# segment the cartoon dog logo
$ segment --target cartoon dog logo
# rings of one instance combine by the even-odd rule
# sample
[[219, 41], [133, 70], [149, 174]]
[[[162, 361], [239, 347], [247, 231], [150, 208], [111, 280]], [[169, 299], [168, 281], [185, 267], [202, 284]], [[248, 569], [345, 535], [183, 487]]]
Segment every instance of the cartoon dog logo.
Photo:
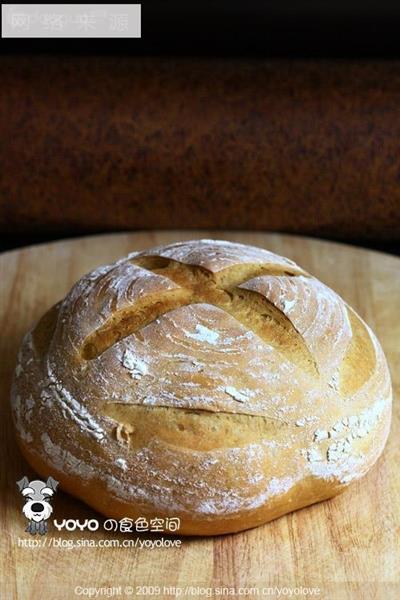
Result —
[[17, 485], [25, 501], [22, 511], [25, 516], [29, 521], [25, 531], [33, 535], [37, 533], [43, 535], [47, 533], [48, 529], [47, 520], [53, 512], [53, 508], [51, 504], [51, 500], [55, 493], [59, 482], [50, 477], [44, 482], [40, 480], [34, 480], [30, 481], [25, 475], [21, 480], [17, 481]]

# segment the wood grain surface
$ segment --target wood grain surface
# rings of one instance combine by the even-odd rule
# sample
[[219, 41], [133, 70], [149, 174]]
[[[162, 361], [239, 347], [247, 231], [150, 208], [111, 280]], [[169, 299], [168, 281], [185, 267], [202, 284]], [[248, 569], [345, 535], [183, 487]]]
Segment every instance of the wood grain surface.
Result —
[[[77, 587], [117, 587], [109, 597], [217, 597], [218, 588], [227, 587], [231, 597], [241, 597], [239, 588], [245, 588], [246, 597], [290, 597], [290, 587], [316, 587], [315, 597], [327, 599], [392, 599], [399, 597], [400, 547], [399, 404], [400, 364], [400, 260], [396, 257], [343, 245], [275, 234], [172, 231], [122, 234], [90, 237], [25, 248], [0, 255], [1, 309], [0, 365], [1, 371], [1, 444], [2, 458], [1, 481], [2, 567], [1, 600], [60, 600], [85, 597]], [[21, 512], [22, 500], [17, 491], [16, 479], [35, 475], [20, 455], [14, 437], [9, 405], [9, 387], [21, 338], [34, 321], [54, 303], [63, 297], [78, 278], [93, 267], [109, 262], [131, 251], [163, 243], [199, 237], [216, 237], [258, 245], [293, 259], [337, 291], [361, 314], [377, 333], [390, 364], [395, 394], [392, 431], [384, 454], [368, 475], [336, 498], [293, 513], [264, 526], [238, 534], [209, 538], [182, 538], [182, 548], [50, 547], [60, 539], [64, 545], [82, 539], [94, 542], [135, 539], [134, 535], [103, 532], [57, 532], [53, 526], [42, 542], [42, 547], [23, 547], [29, 535], [24, 532], [25, 520]], [[60, 520], [64, 518], [103, 518], [80, 502], [59, 491], [54, 502], [54, 517]], [[140, 539], [158, 540], [155, 536], [143, 534]]]

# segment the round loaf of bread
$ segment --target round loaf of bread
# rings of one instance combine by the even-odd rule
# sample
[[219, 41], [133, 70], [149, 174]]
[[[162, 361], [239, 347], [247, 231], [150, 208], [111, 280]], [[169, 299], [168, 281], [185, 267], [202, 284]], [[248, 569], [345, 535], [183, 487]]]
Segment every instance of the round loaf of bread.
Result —
[[224, 241], [204, 240], [184, 242], [133, 253], [111, 265], [100, 267], [80, 279], [64, 299], [49, 310], [23, 340], [12, 388], [13, 413], [19, 442], [26, 459], [40, 475], [56, 477], [62, 488], [111, 518], [180, 518], [178, 534], [207, 535], [234, 532], [262, 524], [286, 513], [336, 495], [368, 471], [382, 452], [390, 428], [391, 388], [389, 372], [382, 349], [369, 327], [336, 293], [288, 259], [259, 248]]

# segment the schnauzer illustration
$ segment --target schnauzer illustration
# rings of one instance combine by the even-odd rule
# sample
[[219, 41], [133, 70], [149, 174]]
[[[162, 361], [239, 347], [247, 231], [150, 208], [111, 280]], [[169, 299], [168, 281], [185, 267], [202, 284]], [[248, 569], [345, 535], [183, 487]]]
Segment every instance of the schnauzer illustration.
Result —
[[52, 513], [53, 509], [51, 501], [58, 486], [58, 481], [51, 477], [48, 478], [46, 483], [40, 480], [30, 480], [25, 476], [16, 483], [25, 501], [22, 512], [29, 521], [25, 531], [33, 535], [37, 533], [44, 535], [48, 532], [47, 520]]

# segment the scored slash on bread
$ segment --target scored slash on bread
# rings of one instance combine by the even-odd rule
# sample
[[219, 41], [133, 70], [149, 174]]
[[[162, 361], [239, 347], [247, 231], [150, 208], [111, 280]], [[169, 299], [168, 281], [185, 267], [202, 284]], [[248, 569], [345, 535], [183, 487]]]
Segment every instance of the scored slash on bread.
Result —
[[250, 280], [272, 274], [289, 276], [305, 273], [300, 270], [266, 265], [242, 265], [229, 267], [215, 274], [202, 267], [189, 265], [160, 257], [144, 256], [131, 260], [134, 265], [171, 280], [178, 287], [148, 295], [145, 301], [139, 301], [127, 309], [114, 313], [109, 321], [89, 336], [83, 344], [82, 353], [84, 358], [93, 359], [119, 340], [134, 333], [171, 310], [192, 304], [205, 303], [215, 306], [227, 312], [242, 324], [284, 354], [288, 354], [290, 359], [311, 373], [317, 374], [318, 369], [315, 361], [303, 338], [285, 314], [264, 296], [241, 285]]
[[[66, 489], [108, 516], [180, 515], [183, 523], [180, 533], [203, 535], [229, 532], [251, 527], [293, 510], [339, 493], [349, 482], [362, 476], [373, 465], [383, 448], [390, 424], [391, 386], [385, 358], [375, 336], [354, 311], [336, 293], [289, 260], [262, 249], [228, 242], [204, 240], [180, 243], [136, 253], [84, 276], [63, 300], [44, 316], [22, 344], [12, 392], [13, 409], [19, 441], [25, 456], [38, 471], [54, 475]], [[42, 418], [32, 420], [33, 408]]]

